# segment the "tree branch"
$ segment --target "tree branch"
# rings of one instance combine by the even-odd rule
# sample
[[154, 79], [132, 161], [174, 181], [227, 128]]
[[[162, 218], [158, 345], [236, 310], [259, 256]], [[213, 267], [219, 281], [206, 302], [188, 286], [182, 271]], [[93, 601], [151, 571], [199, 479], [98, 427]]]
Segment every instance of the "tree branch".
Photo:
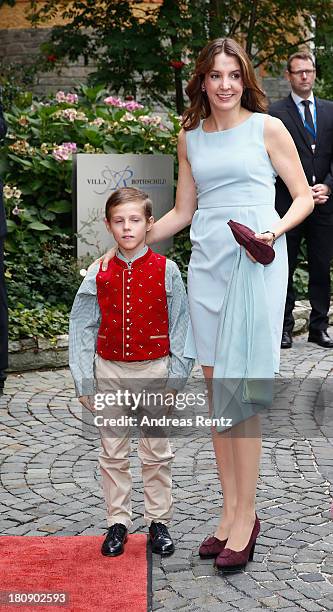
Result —
[[254, 34], [254, 30], [256, 21], [257, 5], [258, 0], [252, 0], [252, 3], [250, 17], [248, 29], [248, 34], [246, 44], [246, 51], [251, 58], [252, 45], [253, 43]]
[[[311, 38], [306, 39], [302, 39], [295, 43], [291, 44], [290, 44], [284, 48], [286, 52], [292, 49], [299, 47], [300, 44], [304, 44], [308, 42], [314, 41], [315, 37], [316, 36], [312, 36]], [[254, 64], [254, 69], [270, 59], [277, 56], [276, 55], [277, 53], [275, 49], [272, 53], [261, 58], [258, 62]], [[252, 60], [257, 56], [260, 51], [253, 56]]]

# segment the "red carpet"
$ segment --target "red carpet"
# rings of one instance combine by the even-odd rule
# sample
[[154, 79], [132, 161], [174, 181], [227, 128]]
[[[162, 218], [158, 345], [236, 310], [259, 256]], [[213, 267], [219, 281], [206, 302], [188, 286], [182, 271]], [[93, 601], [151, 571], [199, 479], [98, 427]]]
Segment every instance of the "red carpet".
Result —
[[49, 603], [40, 604], [32, 603], [20, 605], [0, 603], [0, 612], [54, 612], [63, 610], [69, 612], [147, 612], [147, 584], [148, 576], [146, 546], [147, 535], [135, 534], [129, 536], [124, 555], [113, 558], [104, 557], [99, 553], [104, 536], [39, 537], [19, 536], [0, 536], [0, 592], [8, 591], [34, 593], [67, 592], [69, 596], [69, 603], [60, 605]]

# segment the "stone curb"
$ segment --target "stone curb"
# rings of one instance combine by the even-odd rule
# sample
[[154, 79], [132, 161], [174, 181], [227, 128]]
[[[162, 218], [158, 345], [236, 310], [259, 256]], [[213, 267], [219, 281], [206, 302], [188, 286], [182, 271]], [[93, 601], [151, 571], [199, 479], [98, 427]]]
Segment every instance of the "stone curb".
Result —
[[23, 339], [16, 341], [9, 341], [9, 360], [8, 372], [17, 372], [47, 368], [68, 367], [68, 334], [58, 335], [54, 340], [43, 338], [33, 338]]
[[[31, 338], [14, 341], [9, 341], [9, 363], [8, 372], [17, 372], [47, 368], [59, 368], [68, 366], [68, 334], [56, 336], [55, 340], [51, 340], [43, 338]], [[294, 310], [295, 324], [294, 333], [297, 334], [305, 333], [308, 328], [308, 322], [310, 310], [309, 302], [305, 300], [297, 302]], [[333, 324], [333, 304], [332, 302], [329, 314], [330, 324]]]

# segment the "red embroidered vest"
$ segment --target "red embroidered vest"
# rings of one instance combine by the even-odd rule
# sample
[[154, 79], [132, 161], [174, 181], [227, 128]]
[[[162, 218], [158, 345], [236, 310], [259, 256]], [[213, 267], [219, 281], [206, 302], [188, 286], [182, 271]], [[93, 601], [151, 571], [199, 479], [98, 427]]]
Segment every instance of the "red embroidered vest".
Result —
[[169, 342], [168, 312], [165, 282], [166, 258], [148, 249], [147, 253], [133, 262], [130, 266], [116, 256], [109, 262], [108, 269], [104, 272], [100, 269], [96, 277], [97, 295], [102, 317], [97, 340], [97, 352], [103, 359], [119, 361], [137, 361], [155, 359], [168, 355], [170, 347]]

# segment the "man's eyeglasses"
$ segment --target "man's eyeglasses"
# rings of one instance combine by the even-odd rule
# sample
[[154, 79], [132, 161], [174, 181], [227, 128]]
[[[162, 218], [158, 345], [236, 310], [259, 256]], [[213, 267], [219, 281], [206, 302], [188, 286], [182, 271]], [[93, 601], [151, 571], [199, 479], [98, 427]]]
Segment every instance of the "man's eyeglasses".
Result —
[[303, 74], [307, 74], [305, 75], [308, 76], [312, 75], [315, 71], [315, 69], [309, 69], [305, 70], [299, 70], [295, 71], [289, 70], [288, 72], [297, 76], [303, 76]]

